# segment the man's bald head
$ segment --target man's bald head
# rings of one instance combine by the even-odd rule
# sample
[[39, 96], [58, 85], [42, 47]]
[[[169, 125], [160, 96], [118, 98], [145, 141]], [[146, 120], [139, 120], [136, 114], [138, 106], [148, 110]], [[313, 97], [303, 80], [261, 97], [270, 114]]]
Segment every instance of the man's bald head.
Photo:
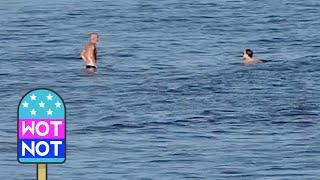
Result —
[[89, 36], [90, 42], [96, 44], [99, 40], [99, 34], [97, 33], [90, 33]]

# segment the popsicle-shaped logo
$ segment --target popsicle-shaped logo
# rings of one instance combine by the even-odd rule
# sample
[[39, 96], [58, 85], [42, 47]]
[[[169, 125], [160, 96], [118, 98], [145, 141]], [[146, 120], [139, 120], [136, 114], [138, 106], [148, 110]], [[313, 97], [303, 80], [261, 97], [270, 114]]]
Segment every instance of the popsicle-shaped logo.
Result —
[[35, 89], [24, 95], [19, 104], [18, 109], [18, 119], [17, 126], [18, 132], [17, 136], [18, 140], [18, 161], [21, 163], [63, 163], [66, 158], [66, 111], [64, 102], [60, 96], [54, 91], [47, 89]]

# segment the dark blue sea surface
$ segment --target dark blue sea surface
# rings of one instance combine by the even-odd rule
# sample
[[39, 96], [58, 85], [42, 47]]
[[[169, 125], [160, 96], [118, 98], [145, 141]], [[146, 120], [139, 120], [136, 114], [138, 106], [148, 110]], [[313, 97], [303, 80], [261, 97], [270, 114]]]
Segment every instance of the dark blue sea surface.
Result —
[[[99, 180], [135, 179], [139, 180], [160, 179], [169, 180], [186, 179], [231, 180], [236, 179], [255, 180], [260, 179], [289, 180], [320, 179], [320, 57], [320, 0], [183, 0], [120, 0], [112, 1], [92, 0], [73, 0], [35, 1], [12, 0], [0, 2], [0, 113], [0, 180], [35, 180], [36, 166], [18, 164], [16, 156], [16, 111], [20, 99], [28, 90], [41, 87], [50, 88], [58, 92], [65, 100], [67, 107], [67, 163], [60, 165], [49, 165], [49, 180], [74, 179]], [[94, 74], [85, 73], [79, 54], [90, 32], [99, 32], [101, 40], [98, 47], [99, 70]], [[241, 64], [241, 57], [244, 47], [253, 49], [257, 58], [266, 59], [267, 63], [251, 66]]]

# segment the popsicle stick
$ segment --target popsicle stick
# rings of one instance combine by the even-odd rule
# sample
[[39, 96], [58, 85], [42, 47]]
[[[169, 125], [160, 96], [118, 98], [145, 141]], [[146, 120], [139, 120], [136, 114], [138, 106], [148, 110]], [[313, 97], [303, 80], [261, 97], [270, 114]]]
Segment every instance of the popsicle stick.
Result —
[[47, 180], [47, 164], [37, 164], [37, 180]]

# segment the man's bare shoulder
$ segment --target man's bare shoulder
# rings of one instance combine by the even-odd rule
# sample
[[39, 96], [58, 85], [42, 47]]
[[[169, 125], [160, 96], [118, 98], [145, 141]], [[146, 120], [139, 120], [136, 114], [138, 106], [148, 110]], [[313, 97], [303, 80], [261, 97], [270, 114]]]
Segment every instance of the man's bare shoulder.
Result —
[[247, 65], [255, 64], [259, 64], [263, 63], [261, 60], [255, 59], [256, 60], [244, 61], [244, 64], [249, 64]]
[[258, 59], [253, 60], [257, 63], [255, 64], [259, 64], [263, 63], [263, 61], [259, 59]]
[[88, 43], [85, 47], [85, 49], [90, 50], [92, 50], [96, 48], [95, 44], [91, 43]]

